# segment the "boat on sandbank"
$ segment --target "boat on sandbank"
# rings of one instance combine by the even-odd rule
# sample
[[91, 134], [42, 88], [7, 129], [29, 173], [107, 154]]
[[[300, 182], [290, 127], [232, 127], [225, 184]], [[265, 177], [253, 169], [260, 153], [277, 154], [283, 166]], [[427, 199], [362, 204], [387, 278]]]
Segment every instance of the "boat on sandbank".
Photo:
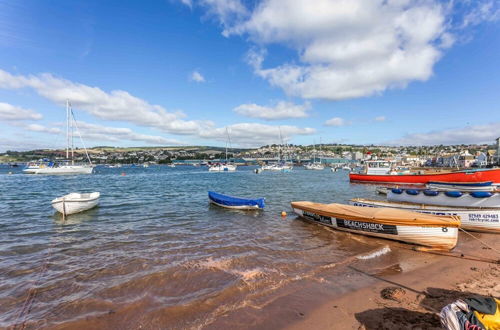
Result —
[[400, 209], [415, 212], [438, 215], [453, 216], [458, 216], [461, 220], [461, 228], [468, 230], [475, 231], [496, 233], [500, 233], [500, 209], [490, 208], [459, 207], [441, 206], [420, 204], [404, 202], [393, 202], [358, 198], [351, 199], [349, 203], [354, 206], [367, 207], [380, 207]]
[[340, 204], [324, 204], [305, 201], [291, 202], [292, 208], [297, 215], [307, 220], [321, 224], [338, 230], [370, 236], [400, 241], [407, 243], [425, 246], [435, 249], [450, 250], [456, 246], [458, 237], [458, 228], [460, 224], [460, 218], [456, 216], [439, 216], [389, 208], [372, 208]]

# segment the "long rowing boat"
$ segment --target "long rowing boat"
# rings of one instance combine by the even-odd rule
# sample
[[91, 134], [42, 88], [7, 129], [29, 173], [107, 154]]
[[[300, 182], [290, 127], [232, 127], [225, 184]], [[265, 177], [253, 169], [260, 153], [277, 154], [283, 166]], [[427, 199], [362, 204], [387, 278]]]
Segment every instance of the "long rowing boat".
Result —
[[425, 214], [390, 208], [371, 208], [339, 204], [324, 204], [305, 201], [291, 203], [292, 208], [297, 215], [307, 220], [315, 222], [338, 230], [395, 240], [439, 249], [450, 250], [454, 248], [457, 242], [460, 219], [455, 216], [441, 216]]
[[365, 199], [360, 198], [350, 199], [350, 204], [354, 206], [369, 207], [382, 207], [400, 209], [416, 212], [438, 215], [455, 216], [459, 216], [461, 219], [461, 228], [474, 231], [500, 233], [500, 209], [452, 207], [419, 204], [403, 202], [393, 202]]

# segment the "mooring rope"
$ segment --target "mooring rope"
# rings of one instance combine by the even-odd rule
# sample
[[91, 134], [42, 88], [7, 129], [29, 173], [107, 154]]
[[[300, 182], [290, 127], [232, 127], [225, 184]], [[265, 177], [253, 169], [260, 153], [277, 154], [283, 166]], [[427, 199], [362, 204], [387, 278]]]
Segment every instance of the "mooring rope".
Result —
[[470, 236], [477, 240], [482, 244], [487, 247], [496, 252], [500, 255], [500, 250], [497, 249], [491, 246], [485, 242], [464, 229], [459, 227], [459, 231], [460, 230]]

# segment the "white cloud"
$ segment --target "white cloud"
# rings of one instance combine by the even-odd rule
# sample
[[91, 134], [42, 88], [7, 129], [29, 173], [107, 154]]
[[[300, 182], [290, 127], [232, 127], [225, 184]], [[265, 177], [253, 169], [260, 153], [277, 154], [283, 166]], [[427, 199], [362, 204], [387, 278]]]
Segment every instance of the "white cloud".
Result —
[[263, 106], [255, 104], [243, 104], [233, 109], [237, 113], [241, 115], [253, 118], [258, 118], [268, 120], [274, 120], [292, 118], [303, 118], [309, 116], [308, 112], [311, 108], [311, 104], [307, 102], [301, 105], [295, 104], [291, 102], [280, 101], [274, 106]]
[[[32, 75], [13, 75], [0, 69], [0, 88], [9, 89], [32, 88], [41, 96], [61, 106], [69, 99], [75, 109], [82, 110], [100, 119], [114, 121], [122, 121], [131, 123], [139, 126], [153, 128], [172, 134], [185, 135], [220, 141], [226, 141], [219, 132], [225, 132], [225, 128], [217, 128], [213, 122], [205, 121], [185, 120], [185, 115], [180, 112], [169, 112], [161, 106], [152, 104], [125, 91], [119, 90], [106, 92], [99, 88], [77, 83], [48, 74]], [[127, 128], [116, 129], [116, 128], [95, 127], [85, 126], [78, 121], [84, 135], [88, 134], [93, 140], [104, 140], [115, 141], [119, 139], [139, 141], [154, 144], [180, 144], [177, 140], [166, 139], [160, 136], [145, 135], [132, 132]], [[262, 141], [268, 141], [270, 137], [269, 132], [277, 136], [278, 126], [241, 123], [232, 125], [236, 133], [235, 144], [248, 145], [257, 145]], [[300, 128], [293, 126], [283, 126], [283, 131], [290, 137], [303, 134], [310, 134], [314, 130], [310, 128]], [[24, 127], [29, 130], [50, 133], [51, 132], [38, 126]]]
[[201, 73], [197, 71], [194, 71], [191, 73], [190, 80], [195, 82], [202, 83], [206, 81], [204, 77]]
[[189, 7], [190, 8], [192, 8], [193, 5], [192, 0], [180, 0], [181, 3]]
[[38, 120], [42, 119], [42, 115], [32, 110], [26, 109], [9, 104], [0, 102], [0, 120]]
[[200, 0], [199, 2], [207, 9], [209, 14], [217, 18], [220, 24], [223, 28], [222, 34], [227, 37], [230, 34], [229, 30], [231, 26], [235, 24], [239, 21], [248, 16], [249, 13], [245, 6], [238, 0]]
[[[240, 123], [227, 126], [232, 144], [247, 147], [253, 147], [268, 144], [279, 143], [280, 130], [283, 140], [288, 141], [294, 136], [299, 135], [309, 135], [313, 134], [317, 131], [312, 128], [301, 128], [294, 126], [274, 126], [256, 123]], [[202, 132], [201, 137], [224, 142], [227, 141], [226, 128], [218, 128]]]
[[196, 134], [200, 129], [213, 126], [211, 122], [192, 121], [182, 120], [186, 116], [181, 112], [169, 112], [161, 106], [151, 104], [122, 90], [115, 90], [108, 93], [99, 88], [77, 83], [48, 74], [32, 75], [27, 76], [19, 75], [13, 75], [0, 69], [0, 88], [7, 89], [32, 88], [41, 96], [57, 104], [64, 105], [68, 98], [74, 107], [85, 111], [100, 119], [115, 121], [126, 121], [137, 125], [156, 128], [166, 132], [177, 134]]
[[52, 128], [46, 127], [42, 125], [36, 124], [28, 124], [26, 125], [22, 125], [23, 128], [30, 131], [43, 133], [56, 134], [60, 134], [63, 132], [58, 128]]
[[[459, 2], [455, 1], [445, 2], [434, 0], [411, 1], [407, 0], [312, 0], [262, 0], [246, 8], [240, 1], [206, 0], [201, 2], [208, 8], [208, 13], [217, 17], [223, 27], [224, 36], [237, 35], [245, 36], [263, 51], [250, 50], [248, 60], [257, 75], [267, 80], [271, 85], [281, 88], [289, 95], [316, 99], [340, 100], [368, 96], [381, 93], [390, 88], [405, 88], [411, 81], [426, 81], [432, 76], [434, 64], [440, 59], [444, 50], [452, 46], [456, 40], [456, 36], [461, 34], [460, 27], [499, 19], [500, 13], [498, 2], [488, 0]], [[263, 65], [266, 52], [265, 46], [274, 44], [283, 45], [296, 51], [299, 60], [286, 62], [267, 68]]]
[[473, 25], [477, 25], [483, 22], [491, 22], [496, 21], [500, 19], [500, 3], [497, 1], [491, 1], [489, 0], [484, 2], [479, 1], [470, 3], [465, 2], [464, 4], [467, 5], [472, 6], [464, 17], [461, 28], [464, 28]]
[[328, 120], [324, 123], [326, 127], [327, 126], [333, 126], [337, 127], [349, 125], [350, 123], [342, 118], [338, 117], [335, 117]]
[[488, 123], [490, 124], [481, 125], [467, 126], [463, 128], [457, 128], [434, 131], [422, 133], [409, 134], [400, 139], [388, 142], [391, 144], [398, 145], [432, 145], [447, 144], [451, 145], [458, 144], [470, 144], [475, 143], [479, 144], [484, 143], [493, 143], [500, 135], [500, 122]]
[[78, 127], [82, 135], [85, 140], [104, 141], [120, 142], [125, 140], [130, 141], [136, 141], [154, 145], [179, 145], [183, 143], [175, 139], [168, 139], [161, 136], [156, 136], [137, 133], [129, 128], [108, 127], [90, 123], [82, 122], [78, 122]]
[[377, 116], [379, 117], [375, 117], [374, 120], [380, 122], [382, 122], [386, 120], [386, 117], [384, 116]]

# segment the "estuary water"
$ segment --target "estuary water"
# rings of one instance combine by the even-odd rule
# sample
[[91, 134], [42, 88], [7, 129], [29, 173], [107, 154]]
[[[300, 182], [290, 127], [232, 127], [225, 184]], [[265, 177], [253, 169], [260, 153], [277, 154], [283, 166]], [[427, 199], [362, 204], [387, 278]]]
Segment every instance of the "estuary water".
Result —
[[[131, 167], [113, 168], [97, 167], [94, 175], [64, 176], [23, 175], [20, 168], [0, 168], [0, 327], [76, 329], [104, 328], [109, 329], [180, 329], [257, 327], [263, 319], [274, 319], [305, 301], [315, 302], [319, 292], [330, 296], [354, 289], [363, 278], [350, 279], [347, 271], [336, 267], [353, 257], [362, 260], [388, 252], [386, 263], [401, 265], [404, 258], [391, 250], [392, 242], [334, 231], [296, 218], [290, 210], [290, 201], [307, 200], [326, 203], [345, 202], [354, 197], [376, 198], [375, 186], [349, 184], [347, 171], [307, 171], [297, 167], [292, 173], [264, 172], [256, 175], [253, 167], [239, 167], [236, 173], [209, 173], [206, 167], [180, 167], [152, 166], [148, 168]], [[71, 216], [65, 220], [51, 208], [50, 201], [59, 196], [76, 191], [81, 192], [100, 191], [100, 206], [92, 210]], [[208, 203], [207, 190], [245, 197], [266, 197], [265, 211], [242, 212], [223, 209]], [[289, 212], [286, 218], [281, 217], [281, 211]]]

